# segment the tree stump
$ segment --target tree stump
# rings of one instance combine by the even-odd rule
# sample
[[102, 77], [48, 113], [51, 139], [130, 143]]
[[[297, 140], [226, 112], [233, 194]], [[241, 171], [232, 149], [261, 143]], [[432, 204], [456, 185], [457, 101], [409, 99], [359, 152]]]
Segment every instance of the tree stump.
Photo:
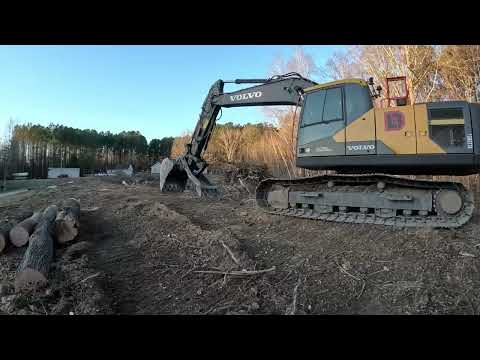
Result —
[[41, 217], [30, 239], [29, 244], [22, 261], [17, 270], [17, 274], [15, 280], [15, 291], [31, 289], [35, 289], [46, 285], [50, 266], [54, 256], [54, 242], [52, 237], [53, 233], [54, 225], [58, 210], [56, 205], [50, 205], [41, 215]]
[[30, 235], [32, 234], [35, 228], [41, 217], [41, 213], [37, 212], [30, 217], [22, 221], [13, 227], [10, 231], [9, 235], [11, 243], [17, 247], [21, 247], [28, 243]]
[[71, 198], [66, 200], [63, 207], [63, 211], [59, 212], [55, 221], [55, 237], [58, 243], [63, 244], [70, 241], [74, 240], [78, 233], [79, 227], [80, 208], [80, 204], [78, 200]]

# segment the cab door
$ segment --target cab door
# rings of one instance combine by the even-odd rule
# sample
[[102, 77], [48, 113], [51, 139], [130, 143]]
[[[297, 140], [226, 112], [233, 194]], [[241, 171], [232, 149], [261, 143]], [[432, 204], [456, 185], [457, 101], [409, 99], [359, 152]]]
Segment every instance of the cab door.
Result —
[[[376, 149], [375, 115], [369, 89], [358, 84], [351, 84], [346, 84], [344, 88], [345, 95], [346, 125], [345, 131], [346, 151], [346, 156], [355, 155], [376, 155]], [[339, 133], [333, 138], [338, 141], [342, 141], [342, 133]]]
[[[298, 149], [297, 153], [299, 157], [318, 156], [332, 156], [345, 155], [345, 140], [344, 136], [345, 121], [343, 107], [343, 90], [341, 86], [337, 86], [326, 89], [322, 89], [306, 94], [306, 99], [302, 110], [300, 126], [298, 133]], [[333, 136], [342, 130], [343, 137], [341, 142], [335, 140]]]
[[376, 132], [377, 138], [377, 154], [382, 155], [386, 155], [417, 154], [417, 149], [415, 115], [413, 106], [401, 106], [375, 109]]

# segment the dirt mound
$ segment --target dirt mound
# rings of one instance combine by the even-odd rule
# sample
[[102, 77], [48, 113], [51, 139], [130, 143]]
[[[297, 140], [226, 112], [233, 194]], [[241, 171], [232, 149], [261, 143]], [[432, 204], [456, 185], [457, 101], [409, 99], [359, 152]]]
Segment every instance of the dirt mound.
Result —
[[189, 223], [189, 221], [187, 217], [176, 212], [170, 209], [163, 204], [159, 202], [156, 202], [152, 205], [151, 205], [147, 211], [148, 216], [157, 216], [161, 218], [181, 223]]

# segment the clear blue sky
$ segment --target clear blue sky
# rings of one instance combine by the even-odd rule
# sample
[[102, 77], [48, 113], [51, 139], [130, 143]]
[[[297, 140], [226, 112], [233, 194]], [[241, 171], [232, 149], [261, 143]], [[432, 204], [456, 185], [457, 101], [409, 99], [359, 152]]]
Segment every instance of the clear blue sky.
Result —
[[[118, 46], [0, 46], [0, 129], [2, 133], [9, 118], [13, 118], [22, 123], [28, 122], [45, 125], [56, 123], [68, 126], [114, 132], [138, 130], [148, 139], [179, 135], [184, 131], [193, 129], [197, 121], [201, 106], [211, 84], [218, 79], [251, 78], [266, 77], [276, 55], [286, 58], [294, 52], [295, 46], [246, 46], [234, 45], [212, 46]], [[259, 108], [236, 109], [224, 109], [220, 123], [231, 121], [235, 123], [258, 122], [267, 120]], [[322, 65], [333, 52], [342, 46], [303, 46], [304, 50], [313, 56], [318, 66]], [[227, 84], [224, 91], [234, 91], [236, 86]]]

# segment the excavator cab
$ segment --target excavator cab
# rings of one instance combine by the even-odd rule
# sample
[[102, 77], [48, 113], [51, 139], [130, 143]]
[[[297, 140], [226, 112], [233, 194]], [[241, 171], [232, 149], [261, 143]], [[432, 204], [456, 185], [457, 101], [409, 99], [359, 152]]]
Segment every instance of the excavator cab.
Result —
[[386, 96], [377, 108], [372, 101], [377, 97], [369, 88], [370, 83], [359, 79], [348, 79], [314, 86], [304, 89], [304, 98], [297, 136], [297, 167], [315, 170], [332, 170], [342, 173], [385, 173], [399, 175], [465, 175], [478, 173], [480, 166], [480, 147], [474, 148], [475, 144], [480, 142], [479, 104], [469, 103], [465, 101], [452, 101], [411, 104], [405, 77], [386, 78]]
[[300, 117], [297, 146], [298, 159], [331, 156], [344, 156], [351, 150], [344, 145], [348, 138], [355, 137], [349, 146], [365, 150], [356, 150], [362, 153], [372, 153], [375, 149], [374, 145], [375, 137], [375, 125], [372, 117], [365, 117], [362, 121], [362, 137], [345, 131], [346, 127], [354, 122], [373, 108], [372, 95], [367, 82], [363, 80], [353, 79], [332, 82], [311, 87], [304, 89], [304, 99]]

